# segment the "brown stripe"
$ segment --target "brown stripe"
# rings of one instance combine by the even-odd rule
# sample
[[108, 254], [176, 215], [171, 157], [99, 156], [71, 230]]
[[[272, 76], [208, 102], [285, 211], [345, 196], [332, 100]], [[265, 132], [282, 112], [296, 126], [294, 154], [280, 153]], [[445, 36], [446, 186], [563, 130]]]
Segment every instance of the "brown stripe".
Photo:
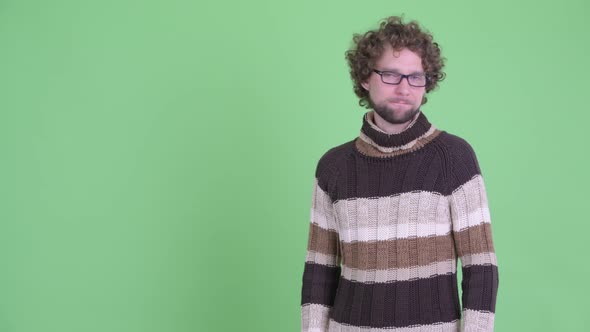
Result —
[[355, 139], [355, 145], [358, 151], [366, 155], [373, 157], [388, 157], [395, 156], [407, 153], [412, 152], [421, 148], [440, 134], [442, 130], [435, 129], [431, 135], [421, 138], [416, 141], [415, 145], [408, 149], [399, 150], [388, 153], [380, 151], [375, 147], [360, 138]]
[[339, 240], [337, 232], [332, 230], [327, 230], [318, 226], [316, 223], [311, 223], [310, 226], [308, 240], [308, 250], [326, 254], [331, 255], [338, 255], [339, 245], [338, 247]]
[[341, 241], [343, 257], [343, 264], [351, 268], [367, 270], [398, 268], [405, 268], [415, 266], [421, 266], [456, 258], [453, 239], [451, 234], [427, 237], [409, 238], [392, 240], [348, 243]]
[[454, 234], [455, 238], [457, 254], [459, 256], [477, 254], [487, 252], [495, 252], [492, 239], [491, 225], [488, 222], [470, 227]]

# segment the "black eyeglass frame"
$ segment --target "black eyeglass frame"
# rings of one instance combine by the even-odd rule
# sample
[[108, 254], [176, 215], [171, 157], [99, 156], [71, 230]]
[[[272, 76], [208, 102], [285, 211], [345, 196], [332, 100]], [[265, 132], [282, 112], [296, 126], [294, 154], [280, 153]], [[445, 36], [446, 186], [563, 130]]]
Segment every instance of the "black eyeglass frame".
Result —
[[374, 69], [372, 71], [376, 73], [381, 76], [381, 80], [384, 84], [395, 85], [399, 85], [404, 78], [406, 78], [406, 80], [410, 86], [415, 87], [424, 87], [429, 84], [430, 79], [429, 75], [425, 74], [424, 73], [425, 80], [425, 84], [420, 86], [414, 85], [410, 83], [409, 78], [411, 76], [415, 74], [403, 75], [405, 74], [395, 73], [397, 74], [401, 76], [401, 77], [398, 83], [389, 83], [384, 81], [382, 75], [386, 73], [393, 73], [390, 71], [382, 71]]

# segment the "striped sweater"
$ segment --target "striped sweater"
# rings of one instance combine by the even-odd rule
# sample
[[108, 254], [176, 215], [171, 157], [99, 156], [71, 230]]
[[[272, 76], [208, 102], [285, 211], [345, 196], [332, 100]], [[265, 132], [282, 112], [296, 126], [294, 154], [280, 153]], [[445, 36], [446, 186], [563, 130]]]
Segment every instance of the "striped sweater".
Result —
[[[497, 290], [499, 281], [496, 257], [492, 239], [491, 222], [486, 191], [474, 150], [464, 139], [435, 128], [421, 110], [403, 132], [389, 135], [376, 127], [372, 110], [364, 113], [360, 135], [353, 140], [328, 150], [317, 163], [312, 199], [306, 258], [302, 279], [301, 300], [301, 330], [306, 332], [399, 331], [409, 332], [493, 331]], [[457, 278], [457, 258], [461, 261], [462, 275], [460, 305]]]

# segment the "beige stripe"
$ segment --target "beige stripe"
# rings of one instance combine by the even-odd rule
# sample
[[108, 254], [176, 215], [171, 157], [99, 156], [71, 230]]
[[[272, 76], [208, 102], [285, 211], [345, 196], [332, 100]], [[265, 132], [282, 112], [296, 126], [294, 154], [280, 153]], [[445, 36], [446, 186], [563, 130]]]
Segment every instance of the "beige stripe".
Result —
[[491, 223], [491, 219], [488, 204], [488, 200], [482, 175], [478, 174], [471, 179], [453, 191], [450, 197], [451, 214], [453, 221], [453, 230], [458, 231], [466, 228], [484, 223]]
[[451, 230], [451, 224], [448, 198], [438, 193], [425, 191], [418, 191], [377, 198], [358, 198], [347, 200], [338, 200], [334, 205], [339, 225], [340, 240], [347, 242], [384, 240], [415, 237], [424, 237], [448, 234]]
[[488, 222], [477, 226], [473, 226], [459, 232], [454, 233], [457, 255], [460, 257], [466, 255], [470, 255], [490, 252], [494, 252], [494, 248], [492, 238], [492, 233], [491, 226]]
[[417, 144], [417, 142], [433, 134], [436, 129], [432, 124], [429, 129], [425, 133], [413, 140], [403, 145], [391, 147], [384, 147], [379, 145], [370, 137], [361, 131], [359, 136], [366, 142], [372, 145], [376, 148], [381, 152], [386, 153], [390, 153], [395, 151], [406, 150], [411, 148]]
[[314, 181], [312, 197], [310, 218], [312, 223], [316, 223], [322, 228], [327, 229], [338, 230], [334, 214], [334, 207], [331, 199], [327, 193], [319, 186], [317, 177]]
[[437, 262], [428, 265], [412, 267], [408, 268], [375, 270], [364, 270], [354, 269], [343, 266], [342, 271], [342, 276], [348, 280], [360, 282], [371, 283], [371, 282], [382, 283], [396, 281], [404, 281], [429, 278], [435, 276], [456, 273], [456, 259]]
[[460, 321], [456, 320], [452, 322], [444, 323], [440, 323], [425, 325], [421, 325], [408, 327], [388, 328], [360, 327], [342, 324], [330, 319], [329, 324], [328, 332], [459, 332]]
[[339, 266], [338, 257], [334, 255], [330, 255], [317, 252], [308, 250], [307, 253], [306, 258], [306, 262], [310, 262], [323, 265], [332, 266]]
[[367, 156], [383, 158], [399, 155], [415, 151], [421, 148], [438, 136], [442, 132], [433, 126], [422, 136], [401, 147], [389, 148], [380, 146], [362, 132], [360, 133], [358, 138], [355, 141], [355, 146], [359, 152]]
[[460, 257], [462, 266], [467, 267], [465, 266], [480, 265], [497, 265], [497, 258], [495, 252], [486, 252], [486, 253], [467, 255]]
[[338, 235], [335, 231], [331, 230], [327, 230], [320, 227], [314, 223], [310, 224], [308, 239], [308, 250], [330, 255], [339, 255], [339, 242]]
[[494, 332], [494, 326], [495, 314], [491, 312], [471, 310], [472, 309], [463, 309], [462, 327], [461, 331], [470, 332]]
[[327, 331], [329, 315], [329, 307], [323, 305], [317, 304], [306, 304], [301, 307], [301, 327], [302, 331]]
[[444, 236], [428, 237], [369, 242], [360, 242], [346, 243], [341, 241], [342, 251], [342, 264], [350, 268], [366, 270], [380, 270], [396, 268], [404, 268], [428, 265], [437, 262], [456, 259], [453, 239], [450, 233]]

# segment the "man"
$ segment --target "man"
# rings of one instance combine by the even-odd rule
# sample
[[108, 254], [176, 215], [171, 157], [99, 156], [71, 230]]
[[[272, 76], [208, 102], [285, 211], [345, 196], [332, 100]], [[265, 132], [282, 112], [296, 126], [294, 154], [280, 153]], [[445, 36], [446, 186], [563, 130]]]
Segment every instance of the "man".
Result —
[[[413, 331], [493, 331], [496, 299], [499, 280], [486, 191], [475, 153], [467, 141], [435, 127], [420, 109], [427, 100], [425, 94], [433, 90], [443, 78], [444, 59], [437, 44], [429, 33], [422, 31], [417, 22], [403, 23], [401, 17], [390, 17], [381, 23], [378, 29], [353, 37], [354, 47], [345, 53], [360, 105], [371, 109], [363, 115], [360, 133], [357, 138], [329, 150], [318, 161], [315, 176], [307, 252], [302, 282], [301, 317], [302, 331]], [[462, 268], [462, 308], [459, 300], [456, 270], [458, 258]]]

